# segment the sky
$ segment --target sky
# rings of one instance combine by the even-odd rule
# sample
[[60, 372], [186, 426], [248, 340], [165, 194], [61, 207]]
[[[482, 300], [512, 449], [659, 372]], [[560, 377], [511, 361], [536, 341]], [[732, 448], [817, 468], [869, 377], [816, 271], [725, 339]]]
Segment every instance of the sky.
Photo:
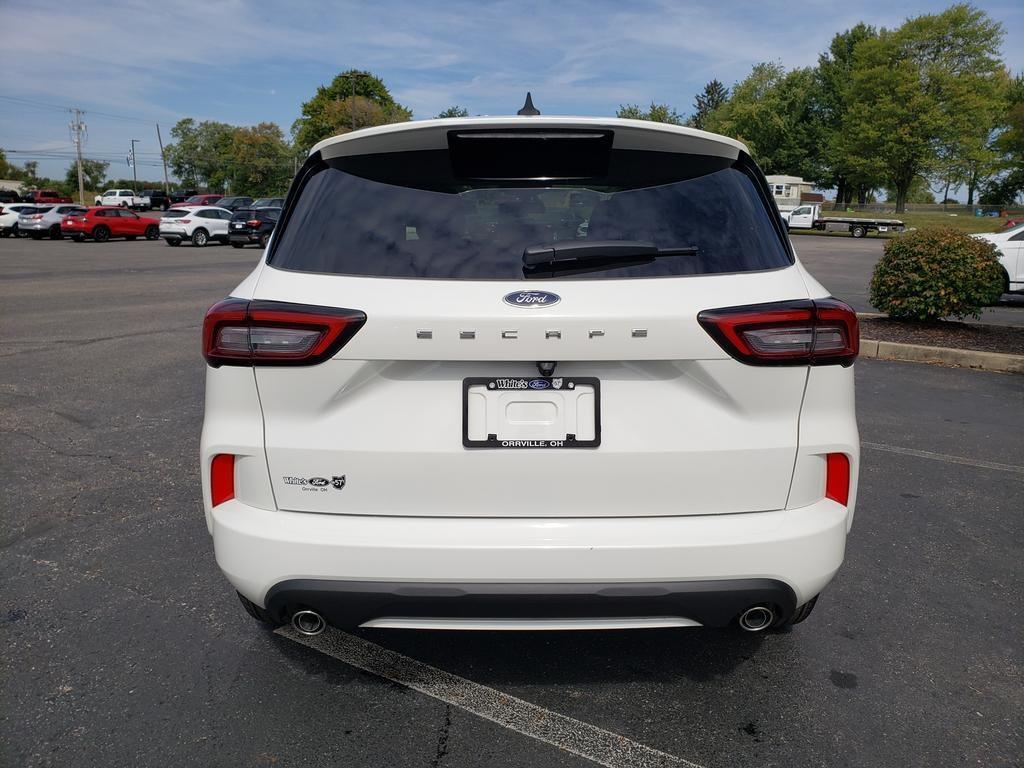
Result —
[[[88, 129], [85, 156], [111, 161], [110, 176], [131, 178], [124, 156], [135, 137], [139, 177], [156, 180], [162, 175], [155, 124], [159, 123], [166, 143], [172, 125], [184, 116], [243, 125], [272, 120], [288, 132], [304, 101], [337, 73], [355, 67], [381, 76], [397, 100], [413, 110], [415, 119], [430, 118], [454, 103], [467, 107], [471, 114], [512, 115], [522, 104], [528, 89], [542, 114], [612, 115], [621, 103], [669, 103], [684, 115], [692, 111], [693, 96], [713, 77], [731, 86], [760, 61], [779, 61], [787, 68], [813, 65], [834, 34], [860, 22], [895, 28], [907, 17], [940, 11], [950, 3], [883, 0], [778, 2], [771, 1], [569, 0], [547, 3], [380, 0], [370, 3], [288, 0], [265, 2], [234, 0], [106, 0], [102, 3], [0, 0], [0, 49], [5, 53], [0, 78], [0, 144], [12, 162], [38, 159], [40, 175], [63, 177], [73, 154], [66, 108], [81, 107]], [[993, 0], [974, 4], [1007, 28], [1003, 59], [1014, 73], [1024, 71], [1024, 1]]]

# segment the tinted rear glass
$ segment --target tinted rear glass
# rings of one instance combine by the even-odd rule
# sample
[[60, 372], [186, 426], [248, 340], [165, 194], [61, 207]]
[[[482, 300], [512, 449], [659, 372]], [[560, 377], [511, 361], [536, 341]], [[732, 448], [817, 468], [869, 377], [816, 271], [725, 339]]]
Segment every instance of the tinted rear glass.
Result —
[[[332, 160], [305, 182], [270, 258], [276, 267], [309, 272], [410, 278], [523, 279], [523, 249], [559, 242], [645, 241], [664, 249], [697, 248], [697, 254], [664, 257], [582, 274], [554, 272], [554, 277], [599, 279], [688, 275], [772, 269], [790, 264], [790, 257], [751, 176], [725, 159], [657, 152], [612, 150], [593, 141], [591, 153], [606, 152], [606, 157], [580, 156], [561, 161], [556, 173], [546, 174], [533, 162], [527, 171], [534, 178], [512, 177], [507, 163], [469, 155], [451, 157], [447, 150], [357, 156]], [[564, 178], [576, 174], [589, 178]]]

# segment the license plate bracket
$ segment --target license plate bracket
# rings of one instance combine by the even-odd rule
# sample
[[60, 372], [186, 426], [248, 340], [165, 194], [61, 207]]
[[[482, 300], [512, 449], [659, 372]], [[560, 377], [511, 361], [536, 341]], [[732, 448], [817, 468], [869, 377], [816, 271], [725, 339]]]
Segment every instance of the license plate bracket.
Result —
[[548, 449], [597, 448], [601, 444], [600, 381], [593, 377], [535, 377], [500, 376], [496, 377], [470, 377], [463, 380], [462, 405], [463, 421], [462, 430], [463, 444], [465, 448]]

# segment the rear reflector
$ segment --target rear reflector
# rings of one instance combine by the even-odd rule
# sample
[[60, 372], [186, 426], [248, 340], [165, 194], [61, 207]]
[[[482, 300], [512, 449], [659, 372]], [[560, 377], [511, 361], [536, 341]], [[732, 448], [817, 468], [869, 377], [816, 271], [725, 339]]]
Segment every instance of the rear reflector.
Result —
[[211, 366], [230, 365], [242, 366], [261, 365], [312, 365], [330, 358], [350, 340], [366, 321], [365, 313], [356, 310], [255, 300], [226, 299], [211, 307], [205, 317], [203, 331], [203, 349], [205, 358]]
[[234, 466], [235, 456], [231, 454], [218, 454], [213, 457], [211, 465], [211, 496], [212, 506], [216, 506], [235, 497], [234, 482]]
[[811, 300], [800, 300], [706, 310], [699, 313], [698, 321], [725, 351], [737, 360], [752, 365], [813, 365], [836, 364], [847, 366], [853, 363], [859, 353], [859, 330], [856, 314], [847, 304], [832, 298]]
[[831, 453], [827, 455], [826, 484], [826, 497], [846, 506], [849, 498], [850, 474], [849, 458], [843, 453]]

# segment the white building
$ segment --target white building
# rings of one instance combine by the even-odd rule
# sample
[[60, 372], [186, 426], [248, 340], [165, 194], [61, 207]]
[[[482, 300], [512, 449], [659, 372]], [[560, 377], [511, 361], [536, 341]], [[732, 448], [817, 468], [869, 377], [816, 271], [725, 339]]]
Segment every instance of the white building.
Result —
[[24, 183], [20, 181], [12, 180], [0, 179], [0, 190], [7, 190], [16, 192], [20, 195], [24, 190]]
[[771, 190], [779, 211], [786, 211], [791, 210], [799, 205], [803, 196], [812, 192], [813, 182], [806, 181], [799, 177], [784, 175], [767, 175], [766, 179]]

